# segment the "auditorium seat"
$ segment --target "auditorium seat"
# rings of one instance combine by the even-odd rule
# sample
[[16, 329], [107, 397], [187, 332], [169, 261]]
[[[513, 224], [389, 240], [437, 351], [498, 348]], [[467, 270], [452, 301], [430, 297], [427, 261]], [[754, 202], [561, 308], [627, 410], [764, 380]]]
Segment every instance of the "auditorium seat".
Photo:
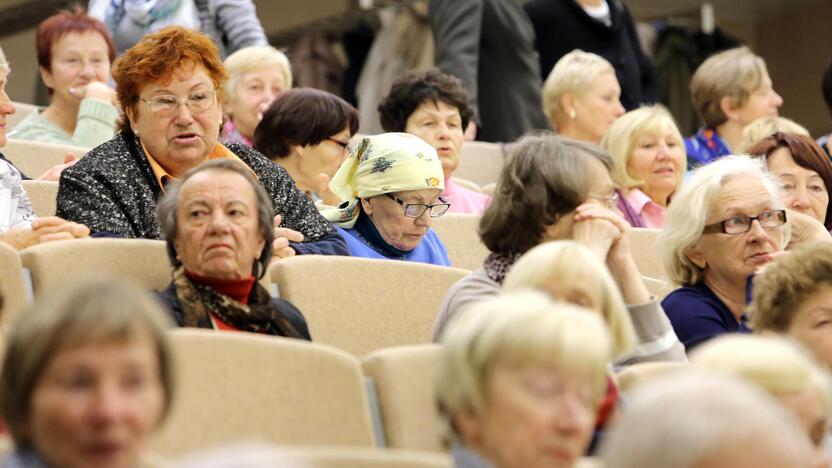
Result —
[[17, 250], [4, 242], [0, 242], [0, 294], [3, 298], [0, 310], [0, 332], [5, 332], [11, 322], [26, 303], [25, 285], [20, 256]]
[[63, 163], [67, 153], [72, 152], [79, 158], [86, 154], [89, 149], [74, 146], [15, 139], [7, 139], [6, 145], [2, 149], [2, 153], [19, 169], [30, 178], [35, 178], [55, 166]]
[[472, 271], [481, 267], [484, 260], [490, 252], [481, 241], [477, 231], [479, 226], [480, 216], [471, 214], [459, 213], [448, 213], [441, 218], [432, 220], [432, 228], [440, 238], [445, 246], [452, 266]]
[[13, 101], [11, 102], [15, 109], [15, 113], [7, 116], [6, 118], [7, 132], [11, 131], [16, 125], [27, 117], [31, 113], [39, 111], [40, 107], [36, 105]]
[[656, 241], [661, 230], [646, 228], [634, 228], [630, 230], [631, 250], [634, 260], [641, 274], [656, 279], [663, 280], [667, 278], [664, 272], [659, 252], [659, 247]]
[[28, 196], [33, 206], [34, 211], [38, 217], [55, 216], [57, 206], [56, 199], [59, 186], [58, 182], [50, 181], [28, 180], [23, 180], [22, 185]]
[[274, 263], [270, 268], [270, 277], [277, 289], [277, 294], [297, 306], [306, 317], [313, 340], [331, 345], [358, 355], [389, 347], [431, 342], [432, 328], [442, 300], [448, 288], [469, 272], [464, 270], [412, 262], [340, 256], [317, 256], [313, 255], [287, 258]]
[[99, 273], [134, 281], [143, 288], [164, 289], [170, 281], [172, 271], [163, 241], [142, 239], [95, 238], [87, 239], [49, 242], [24, 249], [20, 254], [24, 268], [28, 269], [31, 276], [35, 298], [45, 291], [53, 289], [68, 279], [84, 273]]
[[436, 362], [441, 345], [433, 344], [426, 344], [385, 349], [372, 352], [363, 358], [362, 365], [365, 375], [371, 378], [374, 383], [379, 404], [386, 446], [392, 448], [437, 451], [442, 451], [441, 423], [435, 400], [434, 376]]
[[169, 416], [150, 444], [154, 452], [167, 455], [178, 454], [222, 444], [249, 442], [288, 445], [316, 445], [373, 447], [375, 443], [368, 401], [359, 362], [354, 356], [331, 347], [299, 340], [240, 332], [225, 332], [189, 328], [173, 330], [170, 335], [176, 358], [177, 387]]
[[473, 141], [466, 141], [463, 145], [461, 150], [459, 166], [453, 175], [459, 178], [465, 179], [477, 184], [481, 187], [497, 181], [502, 170], [505, 160], [501, 145], [497, 143], [493, 143]]
[[650, 294], [661, 300], [676, 288], [668, 281], [660, 280], [642, 275], [642, 280], [644, 283], [646, 288]]

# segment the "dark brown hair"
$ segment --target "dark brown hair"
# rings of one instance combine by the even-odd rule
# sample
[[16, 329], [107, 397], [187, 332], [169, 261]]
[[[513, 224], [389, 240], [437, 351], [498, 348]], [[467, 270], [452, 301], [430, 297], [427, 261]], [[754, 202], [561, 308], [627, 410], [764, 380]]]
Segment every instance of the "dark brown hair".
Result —
[[408, 118], [419, 106], [428, 101], [433, 102], [441, 101], [458, 109], [461, 119], [462, 129], [465, 130], [474, 113], [470, 98], [461, 80], [453, 76], [446, 74], [435, 68], [422, 72], [413, 72], [402, 75], [394, 81], [388, 94], [378, 106], [380, 121], [383, 129], [387, 132], [404, 132]]
[[[821, 178], [828, 193], [832, 195], [832, 162], [820, 146], [810, 137], [792, 133], [777, 132], [761, 140], [747, 151], [751, 156], [768, 158], [773, 152], [780, 148], [788, 149], [794, 160], [799, 166], [817, 173]], [[824, 225], [828, 231], [832, 228], [832, 210], [827, 209]]]

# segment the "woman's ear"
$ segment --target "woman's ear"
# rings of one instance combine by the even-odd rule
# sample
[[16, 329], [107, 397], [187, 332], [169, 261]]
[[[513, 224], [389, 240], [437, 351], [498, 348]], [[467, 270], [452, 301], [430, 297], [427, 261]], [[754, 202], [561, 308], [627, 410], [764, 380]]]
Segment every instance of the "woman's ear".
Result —
[[51, 72], [40, 65], [39, 69], [40, 75], [43, 82], [46, 87], [54, 89], [54, 80]]
[[691, 262], [701, 269], [704, 270], [707, 264], [705, 257], [702, 253], [697, 243], [685, 249], [684, 253]]
[[726, 116], [727, 120], [736, 120], [738, 117], [737, 112], [739, 109], [734, 103], [733, 99], [728, 96], [723, 96], [719, 102], [719, 106], [722, 113]]
[[475, 449], [480, 446], [480, 441], [481, 437], [480, 430], [480, 423], [477, 417], [468, 411], [463, 411], [453, 416], [452, 423], [459, 433], [463, 442], [467, 447]]
[[576, 115], [575, 103], [573, 94], [570, 92], [566, 92], [562, 94], [560, 99], [561, 103], [561, 107], [566, 115], [567, 119], [571, 120], [575, 119]]
[[372, 216], [372, 206], [369, 200], [364, 198], [359, 198], [363, 212], [369, 216]]

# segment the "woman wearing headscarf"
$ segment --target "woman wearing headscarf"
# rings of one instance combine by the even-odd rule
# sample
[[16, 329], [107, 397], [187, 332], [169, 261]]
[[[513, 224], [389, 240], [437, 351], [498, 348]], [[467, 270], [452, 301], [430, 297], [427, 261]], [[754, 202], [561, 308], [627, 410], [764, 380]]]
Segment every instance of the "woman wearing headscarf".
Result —
[[443, 216], [450, 206], [440, 195], [444, 187], [443, 170], [435, 149], [418, 137], [403, 133], [388, 133], [364, 138], [336, 173], [330, 185], [331, 192], [345, 201], [336, 208], [324, 212], [324, 216], [335, 225], [337, 230], [346, 240], [351, 255], [360, 257], [414, 261], [446, 266], [450, 265], [446, 250], [438, 236], [430, 230], [431, 219]]

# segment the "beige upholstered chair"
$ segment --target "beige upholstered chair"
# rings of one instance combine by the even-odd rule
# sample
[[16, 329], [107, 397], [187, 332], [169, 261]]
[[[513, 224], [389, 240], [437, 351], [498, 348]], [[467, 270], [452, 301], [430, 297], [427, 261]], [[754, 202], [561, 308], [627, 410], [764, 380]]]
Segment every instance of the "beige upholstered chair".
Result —
[[2, 150], [3, 154], [23, 172], [28, 176], [34, 178], [40, 175], [55, 166], [64, 163], [64, 158], [68, 152], [72, 152], [79, 158], [86, 154], [89, 149], [74, 146], [15, 139], [9, 139]]
[[300, 309], [306, 318], [314, 341], [335, 346], [359, 356], [381, 348], [413, 344], [430, 343], [433, 325], [442, 300], [448, 288], [469, 272], [463, 270], [420, 263], [391, 260], [381, 260], [341, 256], [318, 256], [313, 255], [287, 258], [273, 264], [270, 269], [270, 278], [277, 287], [279, 296], [291, 302]]
[[54, 216], [56, 212], [56, 199], [59, 186], [58, 182], [50, 181], [28, 180], [23, 180], [22, 185], [28, 196], [38, 217]]
[[449, 259], [454, 267], [472, 271], [481, 267], [489, 252], [481, 240], [477, 232], [480, 219], [478, 215], [459, 213], [448, 213], [441, 218], [432, 220], [432, 228], [441, 239], [448, 253]]
[[642, 279], [648, 292], [660, 300], [664, 299], [670, 292], [674, 290], [673, 284], [668, 281], [642, 276]]
[[78, 274], [91, 273], [100, 273], [135, 281], [143, 288], [164, 289], [170, 282], [172, 268], [168, 259], [164, 242], [156, 240], [133, 239], [97, 238], [89, 239], [49, 242], [27, 248], [20, 252], [23, 265], [30, 272], [35, 297]]
[[641, 274], [651, 278], [663, 280], [666, 278], [660, 258], [657, 240], [660, 230], [647, 228], [632, 228], [630, 234], [632, 254], [636, 264]]
[[439, 344], [427, 344], [386, 349], [373, 352], [362, 359], [364, 374], [373, 380], [380, 407], [381, 418], [387, 446], [393, 448], [433, 451], [441, 451], [441, 424], [436, 404], [434, 384], [435, 363], [440, 349]]
[[669, 373], [679, 371], [686, 368], [687, 363], [681, 362], [658, 361], [633, 364], [628, 366], [616, 374], [619, 388], [623, 393], [633, 389], [634, 387], [651, 379], [665, 375]]
[[26, 303], [26, 298], [23, 273], [19, 252], [4, 242], [0, 242], [0, 293], [3, 299], [0, 309], [0, 330], [4, 331], [20, 310]]
[[32, 104], [12, 101], [12, 104], [15, 109], [15, 113], [8, 116], [6, 118], [7, 131], [11, 131], [14, 127], [31, 113], [39, 111], [40, 107]]
[[452, 179], [455, 184], [459, 186], [475, 192], [482, 193], [483, 191], [479, 185], [474, 182], [461, 178], [453, 177]]
[[[251, 467], [311, 468], [453, 468], [450, 455], [417, 451], [353, 447], [284, 447], [269, 445], [242, 444], [231, 446], [213, 448], [187, 456], [174, 465], [181, 468], [223, 468], [232, 466]], [[169, 463], [161, 466], [174, 466]]]
[[493, 143], [473, 141], [466, 141], [462, 147], [459, 166], [454, 173], [455, 177], [462, 178], [483, 186], [497, 181], [502, 170], [505, 160], [501, 145], [497, 143]]
[[185, 328], [172, 331], [171, 336], [177, 362], [177, 386], [169, 417], [151, 443], [151, 449], [160, 454], [178, 454], [222, 444], [241, 442], [257, 442], [286, 445], [320, 445], [374, 447], [374, 438], [368, 401], [358, 360], [353, 356], [328, 346], [292, 339], [239, 332], [218, 332], [207, 330]]

